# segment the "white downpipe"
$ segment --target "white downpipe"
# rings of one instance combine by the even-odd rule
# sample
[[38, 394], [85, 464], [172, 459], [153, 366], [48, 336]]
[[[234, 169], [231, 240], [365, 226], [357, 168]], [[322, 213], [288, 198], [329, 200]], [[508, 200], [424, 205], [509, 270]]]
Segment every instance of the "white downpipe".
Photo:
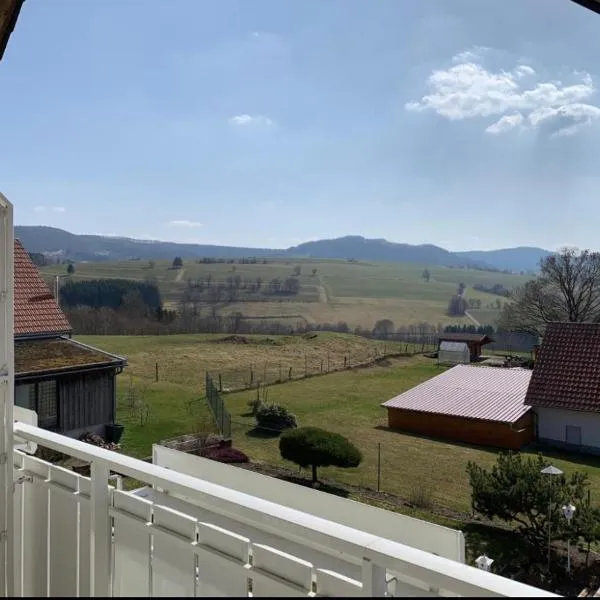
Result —
[[13, 508], [13, 416], [14, 392], [14, 256], [13, 207], [4, 196], [0, 193], [0, 495], [0, 595], [10, 597], [14, 595], [14, 531]]

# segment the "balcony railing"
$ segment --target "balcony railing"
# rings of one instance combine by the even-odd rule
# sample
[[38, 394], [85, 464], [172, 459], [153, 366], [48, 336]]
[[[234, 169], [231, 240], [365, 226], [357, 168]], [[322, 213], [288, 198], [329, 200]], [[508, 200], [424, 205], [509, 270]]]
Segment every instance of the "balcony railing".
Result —
[[[15, 595], [36, 596], [366, 596], [500, 596], [541, 597], [553, 594], [423, 551], [234, 490], [18, 422], [14, 426], [14, 436], [91, 463], [91, 478], [31, 456], [20, 450], [14, 451]], [[112, 471], [154, 486], [150, 499], [112, 488], [108, 480]], [[196, 509], [186, 514], [166, 505], [174, 497], [187, 499]], [[268, 533], [270, 545], [248, 538], [248, 530]], [[303, 549], [302, 558], [286, 551], [290, 544]], [[226, 518], [229, 528], [220, 526]]]

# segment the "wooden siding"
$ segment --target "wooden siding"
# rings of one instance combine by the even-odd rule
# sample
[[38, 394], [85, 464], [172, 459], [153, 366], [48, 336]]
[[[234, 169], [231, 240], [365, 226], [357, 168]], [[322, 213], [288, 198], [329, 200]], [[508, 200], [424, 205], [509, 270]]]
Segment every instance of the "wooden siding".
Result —
[[513, 431], [508, 423], [480, 420], [399, 409], [389, 407], [388, 412], [388, 423], [390, 428], [428, 436], [480, 445], [519, 450], [524, 445], [533, 441], [534, 436], [533, 425], [533, 417], [531, 411], [524, 415], [517, 423], [513, 424], [513, 429], [518, 430], [524, 429], [524, 431]]
[[59, 379], [59, 429], [65, 433], [75, 430], [80, 430], [114, 422], [115, 414], [115, 373], [111, 372], [85, 374], [72, 377]]

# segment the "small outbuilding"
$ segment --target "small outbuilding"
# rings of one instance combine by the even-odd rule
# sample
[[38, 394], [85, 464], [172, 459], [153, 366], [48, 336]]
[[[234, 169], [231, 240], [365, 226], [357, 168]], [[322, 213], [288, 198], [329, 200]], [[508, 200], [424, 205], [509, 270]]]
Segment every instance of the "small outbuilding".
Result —
[[469, 333], [440, 333], [438, 340], [438, 353], [442, 342], [466, 343], [470, 352], [470, 358], [471, 362], [477, 361], [481, 356], [482, 347], [487, 344], [491, 343], [495, 341], [485, 334]]
[[469, 364], [470, 360], [470, 351], [466, 343], [462, 342], [454, 342], [444, 341], [440, 343], [438, 353], [438, 363], [451, 365], [462, 364]]
[[393, 429], [461, 442], [516, 450], [534, 440], [534, 427], [532, 410], [524, 402], [532, 371], [519, 368], [510, 369], [464, 365], [457, 365], [443, 373], [393, 398], [382, 405], [388, 412], [388, 426]]

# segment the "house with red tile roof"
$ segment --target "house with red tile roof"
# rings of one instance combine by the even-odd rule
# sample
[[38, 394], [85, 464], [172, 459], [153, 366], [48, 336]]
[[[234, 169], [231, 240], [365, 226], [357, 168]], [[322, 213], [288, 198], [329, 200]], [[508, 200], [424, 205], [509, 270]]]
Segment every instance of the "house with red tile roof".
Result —
[[539, 443], [591, 454], [600, 454], [600, 323], [551, 323], [546, 326], [545, 334], [537, 354], [529, 387], [524, 402], [534, 408], [536, 436]]
[[126, 365], [125, 359], [81, 343], [71, 339], [72, 329], [65, 315], [22, 244], [16, 239], [14, 247], [14, 337], [15, 359], [15, 405], [37, 412], [39, 426], [74, 437], [87, 433], [105, 434], [106, 425], [114, 424], [116, 417], [116, 377]]

